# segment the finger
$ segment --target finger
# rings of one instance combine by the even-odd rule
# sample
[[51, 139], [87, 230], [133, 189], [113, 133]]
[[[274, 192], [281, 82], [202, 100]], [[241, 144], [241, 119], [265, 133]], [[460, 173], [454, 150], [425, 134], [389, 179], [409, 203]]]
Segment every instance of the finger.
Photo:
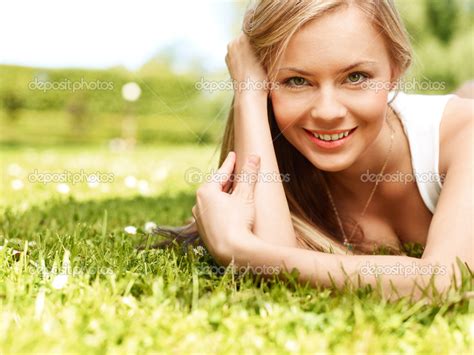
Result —
[[209, 188], [217, 190], [222, 191], [228, 180], [229, 180], [234, 169], [235, 160], [236, 156], [234, 151], [230, 151], [220, 167], [213, 175], [211, 180], [207, 184]]
[[254, 199], [254, 192], [260, 166], [260, 157], [255, 154], [251, 154], [246, 160], [244, 164], [236, 182], [236, 186], [233, 193], [235, 193], [249, 199]]
[[232, 179], [228, 179], [224, 185], [223, 187], [223, 191], [225, 192], [229, 192], [229, 191], [233, 184], [233, 180]]

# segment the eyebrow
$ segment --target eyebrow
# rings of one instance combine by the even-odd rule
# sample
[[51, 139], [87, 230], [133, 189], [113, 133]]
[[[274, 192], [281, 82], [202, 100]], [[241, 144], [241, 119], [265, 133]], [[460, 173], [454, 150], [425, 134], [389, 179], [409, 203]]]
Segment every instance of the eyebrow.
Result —
[[[338, 74], [341, 73], [348, 71], [358, 66], [363, 65], [373, 65], [377, 63], [373, 61], [361, 61], [352, 64], [342, 69], [337, 72]], [[301, 69], [299, 69], [295, 67], [283, 67], [285, 68], [281, 68], [278, 70], [279, 72], [285, 70], [293, 71], [301, 74], [304, 75], [310, 76], [312, 74], [311, 73]]]

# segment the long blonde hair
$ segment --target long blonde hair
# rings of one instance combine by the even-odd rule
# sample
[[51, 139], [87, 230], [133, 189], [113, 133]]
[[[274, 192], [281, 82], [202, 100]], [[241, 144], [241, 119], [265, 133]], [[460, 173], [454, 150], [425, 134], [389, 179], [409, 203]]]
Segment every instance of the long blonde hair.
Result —
[[[242, 30], [248, 37], [258, 59], [272, 80], [276, 65], [284, 52], [292, 36], [306, 23], [344, 6], [356, 5], [366, 14], [385, 40], [392, 66], [401, 75], [407, 71], [412, 59], [410, 43], [404, 25], [392, 0], [259, 0], [250, 5], [246, 10]], [[282, 181], [298, 243], [302, 247], [314, 250], [339, 254], [350, 254], [342, 244], [342, 237], [336, 220], [323, 187], [323, 172], [314, 167], [298, 150], [289, 143], [281, 133], [276, 123], [270, 98], [268, 98], [268, 118], [280, 173], [295, 177], [283, 182]], [[169, 238], [165, 242], [157, 243], [155, 247], [167, 246], [174, 240], [179, 242], [190, 243], [200, 239], [193, 221], [188, 225], [180, 227], [157, 227], [156, 232]], [[229, 151], [234, 150], [234, 114], [233, 101], [228, 117], [220, 148], [219, 166], [221, 166]], [[365, 254], [375, 252], [371, 246], [363, 243], [363, 231], [359, 228], [354, 239], [349, 241], [355, 245], [354, 254]], [[354, 220], [343, 221], [350, 229], [354, 224]], [[388, 251], [397, 254], [404, 254], [400, 249], [395, 248]]]

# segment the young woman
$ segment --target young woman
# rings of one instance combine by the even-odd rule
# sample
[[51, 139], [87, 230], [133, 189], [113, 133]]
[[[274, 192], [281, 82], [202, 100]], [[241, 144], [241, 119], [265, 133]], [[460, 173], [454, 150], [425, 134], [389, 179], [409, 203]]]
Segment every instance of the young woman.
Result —
[[[201, 186], [196, 193], [197, 201], [192, 211], [196, 223], [178, 228], [158, 228], [158, 233], [190, 241], [199, 236], [213, 257], [222, 265], [252, 266], [252, 270], [299, 270], [298, 280], [316, 285], [341, 287], [347, 280], [376, 285], [379, 281], [389, 299], [410, 295], [418, 299], [432, 277], [438, 292], [450, 287], [454, 273], [459, 281], [456, 257], [473, 269], [473, 146], [472, 133], [474, 105], [472, 100], [452, 95], [409, 95], [398, 90], [397, 85], [411, 63], [411, 53], [407, 34], [392, 0], [366, 0], [272, 1], [260, 0], [245, 16], [242, 35], [229, 44], [226, 62], [236, 89], [223, 140], [218, 170], [212, 181]], [[425, 246], [421, 259], [407, 256], [401, 244], [415, 241]], [[392, 255], [377, 255], [383, 247]]]

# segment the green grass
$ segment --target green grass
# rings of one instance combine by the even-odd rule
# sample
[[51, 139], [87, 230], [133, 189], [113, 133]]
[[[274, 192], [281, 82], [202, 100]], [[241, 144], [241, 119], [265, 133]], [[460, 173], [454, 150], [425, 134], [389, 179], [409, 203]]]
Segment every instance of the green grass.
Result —
[[[190, 216], [197, 184], [189, 184], [183, 179], [186, 168], [195, 167], [205, 171], [214, 167], [217, 160], [213, 146], [193, 146], [182, 145], [140, 148], [133, 152], [115, 152], [99, 147], [40, 149], [19, 147], [3, 149], [0, 156], [2, 164], [0, 242], [0, 349], [4, 352], [37, 352], [130, 353], [149, 351], [262, 353], [267, 352], [288, 353], [292, 352], [377, 353], [384, 351], [467, 354], [472, 348], [474, 300], [460, 297], [468, 289], [453, 291], [447, 301], [428, 305], [423, 302], [411, 303], [406, 300], [390, 303], [384, 301], [377, 291], [367, 287], [353, 292], [313, 288], [290, 281], [267, 280], [230, 273], [209, 272], [210, 266], [218, 267], [208, 255], [192, 249], [187, 253], [177, 247], [165, 251], [153, 250], [136, 251], [135, 247], [153, 240], [143, 231], [146, 221], [169, 225], [181, 224]], [[30, 183], [27, 176], [33, 172], [78, 172], [82, 169], [87, 173], [99, 171], [114, 174], [113, 182], [90, 187], [87, 183], [68, 184], [69, 192], [55, 184]], [[69, 270], [66, 284], [53, 271]], [[126, 234], [125, 226], [137, 226], [137, 234]], [[12, 255], [12, 250], [19, 250], [21, 254]]]

